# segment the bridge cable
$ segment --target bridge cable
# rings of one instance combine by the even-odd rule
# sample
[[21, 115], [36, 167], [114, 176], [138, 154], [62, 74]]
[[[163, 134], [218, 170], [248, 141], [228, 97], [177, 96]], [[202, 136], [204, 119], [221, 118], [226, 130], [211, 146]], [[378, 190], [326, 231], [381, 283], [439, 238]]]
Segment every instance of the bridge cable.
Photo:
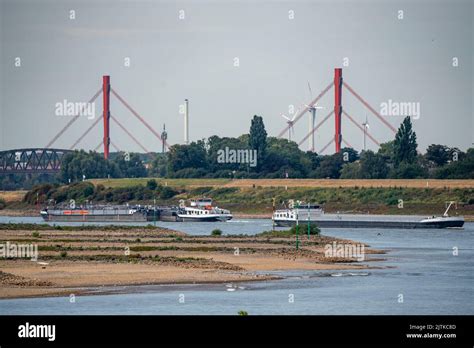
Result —
[[156, 136], [159, 140], [164, 142], [165, 146], [168, 148], [170, 147], [168, 143], [164, 140], [161, 137], [144, 119], [144, 118], [139, 115], [130, 105], [126, 103], [124, 99], [112, 88], [111, 87], [111, 91], [113, 95], [115, 95], [120, 102], [137, 118]]
[[[70, 127], [73, 123], [79, 119], [80, 115], [75, 115], [64, 127], [61, 131], [57, 133], [55, 137], [44, 147], [46, 148], [50, 148], [55, 141]], [[98, 96], [102, 93], [102, 88], [100, 88], [94, 96], [90, 99], [88, 103], [93, 103]], [[82, 113], [83, 109], [83, 107], [80, 112], [80, 114]]]

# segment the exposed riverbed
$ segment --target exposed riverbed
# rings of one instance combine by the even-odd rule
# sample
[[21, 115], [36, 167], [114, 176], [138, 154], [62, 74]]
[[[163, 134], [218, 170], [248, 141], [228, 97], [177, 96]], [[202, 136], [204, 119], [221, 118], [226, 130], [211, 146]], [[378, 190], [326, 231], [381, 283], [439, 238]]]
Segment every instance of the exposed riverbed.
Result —
[[[290, 270], [271, 272], [284, 279], [268, 281], [219, 284], [165, 285], [152, 285], [103, 288], [97, 290], [110, 292], [106, 295], [77, 296], [73, 304], [67, 296], [61, 297], [0, 300], [0, 313], [5, 314], [236, 314], [240, 309], [252, 314], [474, 314], [474, 223], [466, 223], [464, 230], [386, 230], [364, 229], [322, 229], [324, 235], [349, 239], [367, 243], [373, 248], [387, 251], [384, 262], [371, 262], [370, 267], [381, 265], [382, 269], [336, 271]], [[226, 234], [252, 234], [271, 229], [271, 220], [250, 219], [219, 223], [171, 223], [157, 222], [160, 226], [174, 228], [193, 235], [208, 235], [212, 229], [219, 228]], [[0, 222], [42, 222], [37, 218], [11, 218], [1, 217]], [[456, 249], [459, 255], [452, 255]]]

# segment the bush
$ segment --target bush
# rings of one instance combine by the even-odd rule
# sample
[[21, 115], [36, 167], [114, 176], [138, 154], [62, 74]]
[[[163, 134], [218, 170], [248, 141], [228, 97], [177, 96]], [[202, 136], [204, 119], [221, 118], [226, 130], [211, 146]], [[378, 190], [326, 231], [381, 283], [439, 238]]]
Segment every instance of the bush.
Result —
[[34, 231], [32, 234], [32, 237], [36, 238], [40, 238], [40, 233], [38, 231]]
[[38, 200], [40, 202], [44, 202], [49, 198], [50, 198], [52, 192], [54, 192], [55, 188], [53, 185], [49, 184], [40, 184], [42, 185], [37, 185], [32, 188], [25, 196], [23, 200], [25, 202], [31, 204], [36, 204]]
[[[320, 230], [318, 226], [315, 224], [310, 224], [310, 235], [318, 235], [320, 234]], [[303, 222], [299, 225], [299, 229], [298, 233], [301, 235], [302, 234], [307, 234], [308, 230], [308, 228], [307, 223], [303, 223]], [[290, 233], [294, 235], [296, 235], [296, 225], [290, 229]]]
[[222, 235], [222, 231], [219, 229], [214, 229], [211, 233], [212, 236], [220, 236]]
[[166, 186], [161, 190], [160, 194], [160, 198], [165, 200], [173, 197], [178, 194], [178, 192], [170, 187]]
[[214, 189], [212, 188], [214, 187], [205, 186], [203, 187], [198, 187], [191, 190], [190, 190], [189, 194], [192, 196], [200, 196], [205, 195]]
[[186, 168], [177, 171], [173, 173], [170, 176], [174, 178], [201, 178], [206, 176], [207, 172], [205, 169], [201, 168]]
[[248, 316], [248, 312], [246, 311], [241, 310], [241, 311], [238, 312], [238, 315], [241, 316]]
[[4, 209], [6, 207], [6, 203], [4, 199], [0, 198], [0, 210]]
[[153, 191], [157, 188], [158, 184], [157, 184], [156, 180], [152, 179], [147, 181], [146, 186], [148, 189]]
[[222, 187], [220, 188], [216, 188], [213, 192], [214, 195], [221, 195], [232, 194], [240, 190], [236, 187]]
[[67, 257], [67, 252], [65, 251], [61, 251], [60, 254], [61, 257], [63, 258]]

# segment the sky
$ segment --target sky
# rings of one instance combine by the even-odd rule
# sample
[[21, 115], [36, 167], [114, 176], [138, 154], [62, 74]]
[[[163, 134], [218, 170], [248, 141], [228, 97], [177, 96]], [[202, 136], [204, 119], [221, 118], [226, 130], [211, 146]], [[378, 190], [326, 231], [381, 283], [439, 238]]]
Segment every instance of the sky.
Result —
[[[65, 101], [75, 103], [87, 102], [101, 87], [102, 75], [110, 75], [112, 88], [159, 133], [166, 123], [169, 144], [184, 143], [184, 120], [179, 108], [185, 98], [189, 99], [190, 141], [216, 136], [235, 137], [248, 132], [253, 115], [262, 115], [268, 135], [276, 136], [286, 127], [286, 121], [280, 114], [288, 115], [291, 107], [300, 108], [333, 81], [335, 67], [343, 68], [343, 79], [380, 114], [383, 103], [414, 103], [421, 112], [411, 116], [421, 152], [432, 143], [443, 144], [465, 150], [474, 143], [474, 70], [473, 66], [474, 38], [474, 0], [354, 1], [119, 1], [0, 0], [0, 150], [45, 146], [71, 119], [71, 115], [57, 114], [57, 104]], [[395, 134], [344, 88], [342, 98], [343, 109], [361, 125], [367, 118], [371, 135], [379, 142], [391, 141]], [[161, 142], [113, 96], [110, 111], [149, 151], [161, 151]], [[102, 113], [102, 100], [99, 96], [94, 105], [95, 115], [83, 116], [59, 137], [52, 147], [69, 149]], [[141, 148], [112, 120], [111, 141], [120, 150], [143, 152]], [[358, 150], [363, 148], [363, 133], [343, 115], [342, 122], [343, 140]], [[316, 131], [316, 152], [334, 138], [334, 120], [333, 116]], [[75, 148], [95, 149], [102, 142], [102, 121]], [[334, 106], [334, 92], [332, 88], [320, 101], [316, 117], [318, 123]], [[293, 138], [299, 142], [309, 131], [309, 113], [295, 123]], [[397, 129], [405, 114], [382, 116]], [[378, 146], [367, 138], [367, 149], [377, 150]], [[334, 144], [326, 149], [326, 154], [334, 153]], [[309, 142], [304, 142], [299, 148], [307, 151]]]

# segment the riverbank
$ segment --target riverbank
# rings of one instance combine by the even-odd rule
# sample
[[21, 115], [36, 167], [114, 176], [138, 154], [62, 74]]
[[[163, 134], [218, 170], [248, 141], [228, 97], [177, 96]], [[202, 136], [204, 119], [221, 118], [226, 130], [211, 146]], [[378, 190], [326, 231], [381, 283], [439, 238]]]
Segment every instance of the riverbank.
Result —
[[[0, 230], [0, 240], [6, 244], [37, 244], [39, 256], [37, 262], [26, 259], [0, 259], [0, 298], [31, 297], [94, 293], [102, 289], [118, 286], [153, 284], [181, 284], [226, 283], [269, 280], [278, 278], [265, 272], [291, 270], [339, 270], [366, 269], [370, 266], [352, 257], [325, 257], [325, 246], [334, 242], [354, 246], [360, 245], [353, 241], [323, 236], [300, 237], [301, 243], [299, 251], [295, 250], [295, 238], [282, 236], [190, 236], [180, 232], [161, 228], [130, 228], [119, 230], [83, 229], [79, 227], [66, 230], [49, 229], [31, 230]], [[384, 252], [365, 248], [366, 260], [380, 260], [380, 256], [373, 256]]]
[[[156, 179], [160, 185], [157, 189], [152, 190], [143, 185], [145, 178], [137, 179], [98, 180], [54, 188], [39, 194], [31, 194], [24, 199], [25, 192], [10, 193], [0, 192], [0, 199], [5, 200], [5, 208], [0, 211], [0, 216], [33, 216], [38, 214], [38, 210], [49, 201], [58, 199], [63, 204], [74, 198], [76, 204], [91, 202], [98, 204], [138, 204], [147, 205], [154, 204], [153, 196], [157, 198], [156, 205], [176, 205], [180, 199], [186, 200], [198, 197], [211, 197], [216, 205], [229, 210], [238, 218], [265, 218], [271, 216], [274, 201], [277, 209], [283, 207], [290, 199], [321, 204], [327, 213], [394, 215], [418, 215], [425, 216], [440, 215], [445, 211], [447, 202], [456, 201], [450, 212], [451, 215], [463, 215], [471, 222], [474, 215], [474, 180], [323, 180], [301, 179], [219, 180], [215, 179]], [[165, 196], [160, 190], [168, 186], [168, 190]]]

